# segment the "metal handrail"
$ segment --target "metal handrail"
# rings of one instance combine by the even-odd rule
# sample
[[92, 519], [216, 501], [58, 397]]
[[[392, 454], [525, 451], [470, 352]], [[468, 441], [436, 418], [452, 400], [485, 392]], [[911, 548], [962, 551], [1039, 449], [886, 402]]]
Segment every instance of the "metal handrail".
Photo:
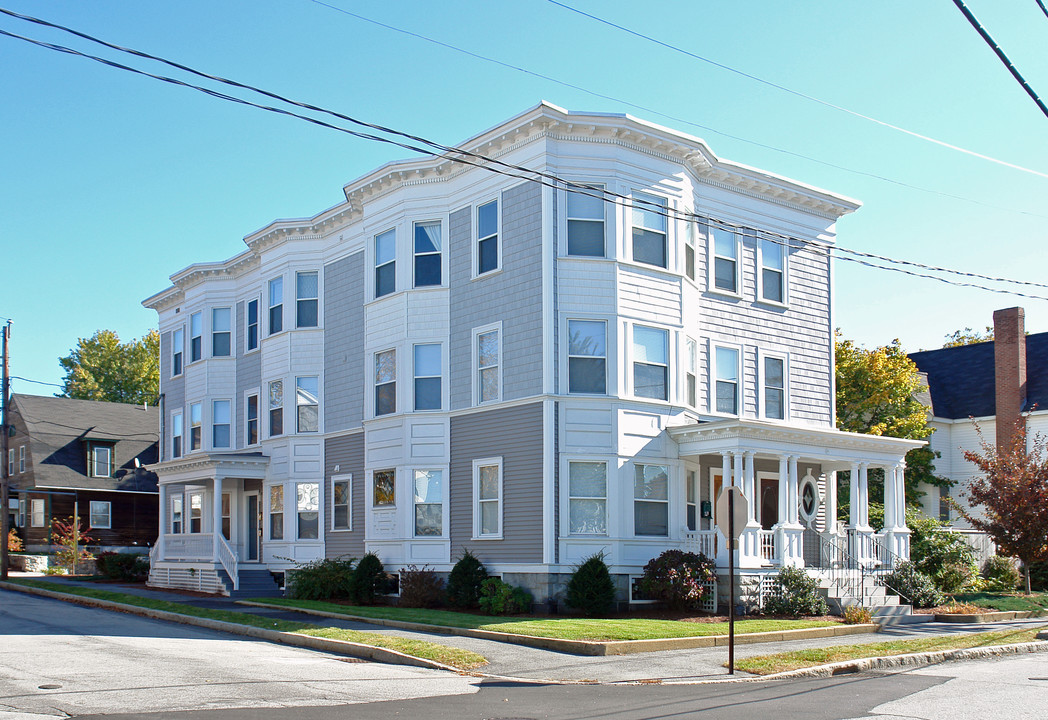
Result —
[[865, 607], [867, 603], [865, 588], [866, 569], [834, 536], [821, 536], [820, 551], [824, 570], [829, 570], [828, 579]]

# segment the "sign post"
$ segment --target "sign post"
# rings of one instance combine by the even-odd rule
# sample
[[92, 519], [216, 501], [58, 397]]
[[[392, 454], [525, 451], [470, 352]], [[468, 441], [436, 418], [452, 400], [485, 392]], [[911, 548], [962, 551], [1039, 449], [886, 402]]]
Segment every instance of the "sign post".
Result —
[[739, 539], [745, 527], [748, 514], [747, 500], [739, 487], [725, 485], [717, 499], [716, 512], [716, 524], [727, 540], [729, 560], [729, 673], [734, 675], [735, 613], [735, 551], [739, 546]]

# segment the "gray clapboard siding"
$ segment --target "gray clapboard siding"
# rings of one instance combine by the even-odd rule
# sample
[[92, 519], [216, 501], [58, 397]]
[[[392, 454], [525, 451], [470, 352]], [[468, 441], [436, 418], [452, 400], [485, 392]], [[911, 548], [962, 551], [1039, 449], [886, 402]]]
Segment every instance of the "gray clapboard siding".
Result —
[[[234, 400], [234, 417], [236, 424], [236, 447], [246, 447], [246, 393], [250, 390], [261, 388], [261, 351], [257, 350], [245, 354], [246, 342], [246, 303], [242, 301], [237, 303], [235, 312], [236, 340], [237, 353], [236, 360], [236, 396]], [[264, 418], [263, 413], [263, 398], [260, 391], [258, 411], [259, 435], [261, 439]]]
[[329, 433], [360, 426], [363, 418], [364, 380], [364, 361], [362, 348], [364, 333], [364, 252], [359, 252], [324, 266], [324, 323], [325, 382], [323, 387], [325, 427]]
[[[359, 432], [335, 437], [330, 437], [325, 440], [325, 484], [323, 496], [326, 506], [323, 515], [326, 519], [326, 525], [324, 533], [325, 543], [325, 556], [329, 558], [348, 556], [359, 558], [364, 554], [365, 521], [364, 508], [364, 432]], [[332, 514], [331, 505], [333, 495], [331, 475], [345, 475], [352, 474], [350, 505], [352, 531], [331, 531]], [[337, 464], [339, 468], [337, 474], [334, 469]]]
[[[451, 456], [449, 489], [451, 550], [453, 561], [467, 548], [485, 563], [506, 562], [523, 563], [542, 562], [543, 424], [542, 402], [525, 405], [457, 416], [451, 418]], [[503, 540], [471, 540], [473, 525], [473, 459], [503, 457]]]

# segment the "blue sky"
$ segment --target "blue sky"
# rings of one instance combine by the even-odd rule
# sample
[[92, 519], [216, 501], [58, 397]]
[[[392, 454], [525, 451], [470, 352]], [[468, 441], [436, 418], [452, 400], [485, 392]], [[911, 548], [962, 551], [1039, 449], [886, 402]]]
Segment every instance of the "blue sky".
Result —
[[[950, 2], [650, 2], [564, 0], [568, 4], [704, 57], [842, 107], [1041, 173], [1026, 172], [954, 151], [778, 90], [608, 27], [546, 1], [381, 2], [344, 0], [49, 2], [5, 1], [0, 6], [314, 104], [452, 145], [543, 100], [572, 110], [624, 112], [705, 138], [717, 155], [860, 199], [864, 207], [838, 224], [840, 246], [902, 259], [1027, 281], [1045, 282], [1048, 213], [1048, 121]], [[168, 276], [194, 262], [222, 260], [243, 250], [242, 237], [278, 218], [309, 216], [340, 201], [342, 184], [408, 152], [214, 98], [0, 36], [0, 263], [0, 317], [13, 319], [12, 375], [60, 384], [59, 359], [82, 337], [108, 327], [125, 339], [142, 336], [157, 320], [140, 302], [169, 284]], [[989, 325], [994, 308], [1023, 305], [1031, 332], [1048, 331], [1048, 303], [935, 282], [838, 261], [835, 323], [850, 337], [870, 347], [899, 337], [908, 350], [936, 348], [953, 329]], [[970, 0], [969, 6], [1040, 95], [1048, 98], [1048, 20], [1033, 0]], [[66, 34], [0, 15], [0, 29], [82, 50], [165, 75], [175, 71], [104, 49]], [[341, 9], [583, 88], [575, 89], [472, 57], [350, 16]], [[49, 394], [58, 389], [14, 380], [14, 392]], [[1048, 287], [1018, 290], [1048, 296]]]

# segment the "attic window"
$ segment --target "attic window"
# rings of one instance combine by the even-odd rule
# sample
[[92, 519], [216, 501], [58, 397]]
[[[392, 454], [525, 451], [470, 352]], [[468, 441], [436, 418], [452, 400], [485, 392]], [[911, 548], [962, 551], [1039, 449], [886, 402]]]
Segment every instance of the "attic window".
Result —
[[108, 445], [91, 445], [89, 448], [88, 461], [88, 473], [90, 477], [96, 477], [107, 478], [111, 477], [112, 471], [112, 447]]

